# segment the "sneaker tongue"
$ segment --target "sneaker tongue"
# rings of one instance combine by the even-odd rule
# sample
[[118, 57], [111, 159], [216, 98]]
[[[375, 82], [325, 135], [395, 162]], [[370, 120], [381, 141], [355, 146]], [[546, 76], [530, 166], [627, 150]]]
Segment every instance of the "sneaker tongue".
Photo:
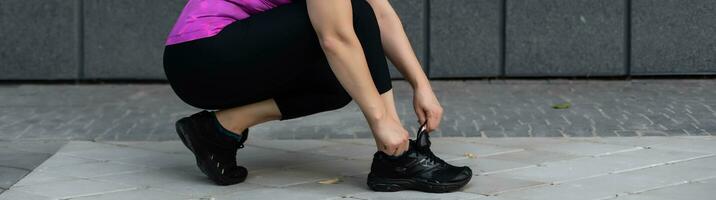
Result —
[[416, 140], [417, 147], [422, 148], [429, 148], [431, 144], [430, 140], [429, 139], [429, 135], [426, 131], [426, 127], [427, 121], [422, 125], [419, 127], [417, 135]]

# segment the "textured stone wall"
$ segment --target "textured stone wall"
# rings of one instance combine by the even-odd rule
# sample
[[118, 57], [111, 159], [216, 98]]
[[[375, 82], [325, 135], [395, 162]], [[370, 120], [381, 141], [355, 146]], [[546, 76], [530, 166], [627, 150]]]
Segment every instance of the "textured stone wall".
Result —
[[[399, 15], [420, 63], [431, 78], [514, 77], [576, 77], [649, 75], [716, 74], [716, 19], [716, 1], [706, 0], [389, 0]], [[165, 38], [187, 0], [1, 0], [0, 8], [0, 80], [69, 80], [114, 79], [163, 80], [162, 55]], [[401, 78], [399, 72], [390, 65], [393, 78]]]

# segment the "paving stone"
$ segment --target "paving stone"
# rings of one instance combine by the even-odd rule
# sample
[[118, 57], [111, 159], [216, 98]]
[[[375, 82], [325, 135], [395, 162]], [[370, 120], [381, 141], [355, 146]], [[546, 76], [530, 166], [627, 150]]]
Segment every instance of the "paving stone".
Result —
[[87, 163], [72, 165], [67, 165], [58, 167], [54, 167], [42, 169], [43, 172], [58, 174], [76, 177], [84, 178], [88, 178], [100, 176], [104, 176], [116, 174], [121, 174], [128, 173], [150, 169], [150, 168], [134, 165], [123, 164], [115, 162], [97, 162], [93, 163]]
[[266, 197], [270, 197], [276, 199], [326, 199], [332, 197], [328, 195], [319, 193], [314, 193], [307, 191], [285, 190], [274, 188], [262, 188], [258, 189], [243, 191], [221, 195], [213, 196], [217, 199], [232, 199], [240, 197], [242, 199], [265, 199]]
[[238, 164], [244, 166], [251, 171], [256, 171], [266, 169], [278, 168], [291, 166], [330, 160], [335, 160], [340, 158], [331, 156], [319, 155], [302, 153], [288, 152], [273, 152], [264, 156], [254, 156], [246, 157], [238, 156]]
[[336, 143], [324, 140], [270, 140], [255, 139], [251, 140], [247, 140], [246, 145], [253, 145], [262, 147], [267, 148], [271, 148], [285, 150], [295, 151], [299, 151], [307, 149], [317, 149], [322, 147], [326, 147], [336, 145]]
[[605, 144], [588, 143], [576, 142], [569, 142], [571, 143], [554, 144], [535, 147], [536, 150], [551, 152], [558, 152], [571, 154], [575, 155], [588, 156], [601, 155], [617, 153], [621, 152], [634, 151], [642, 149], [643, 148], [637, 147], [628, 146]]
[[158, 153], [152, 155], [152, 154], [145, 156], [136, 156], [125, 158], [113, 160], [115, 162], [125, 164], [135, 165], [142, 166], [150, 168], [173, 168], [183, 166], [195, 166], [195, 157], [190, 154], [170, 154]]
[[[528, 197], [532, 199], [602, 199], [646, 191], [663, 187], [671, 187], [676, 184], [683, 184], [698, 178], [709, 177], [714, 177], [713, 167], [708, 165], [702, 165], [706, 162], [714, 162], [713, 158], [699, 159], [681, 162], [670, 165], [657, 166], [641, 170], [631, 171], [601, 176], [559, 184], [555, 186], [533, 188], [519, 191], [509, 192], [502, 195], [509, 197]], [[695, 167], [697, 164], [704, 167]], [[690, 169], [695, 171], [686, 170]]]
[[159, 142], [145, 141], [133, 141], [129, 142], [125, 141], [113, 141], [107, 143], [118, 145], [123, 145], [137, 148], [146, 150], [155, 151], [166, 153], [178, 154], [182, 153], [186, 154], [187, 153], [191, 153], [182, 143], [181, 141], [176, 140], [172, 141], [163, 141]]
[[366, 184], [367, 175], [355, 177], [340, 177], [340, 181], [334, 184], [323, 184], [316, 182], [312, 182], [290, 186], [285, 188], [286, 190], [293, 191], [311, 191], [311, 193], [334, 197], [346, 197], [352, 194], [367, 192], [371, 191]]
[[57, 174], [44, 172], [38, 170], [34, 170], [36, 171], [33, 171], [12, 186], [24, 186], [35, 185], [54, 182], [60, 182], [74, 180], [80, 179], [79, 178], [67, 176], [61, 174]]
[[397, 192], [390, 192], [392, 193], [380, 192], [377, 193], [373, 192], [369, 192], [349, 195], [350, 197], [360, 199], [378, 200], [397, 199], [460, 199], [478, 199], [483, 196], [476, 194], [463, 192], [441, 193], [428, 193], [413, 191], [401, 191]]
[[[178, 181], [168, 182], [154, 187], [155, 189], [184, 195], [188, 195], [194, 198], [209, 198], [213, 196], [219, 196], [224, 194], [239, 193], [256, 189], [263, 188], [265, 187], [245, 182], [228, 186], [217, 186], [204, 175], [200, 172], [190, 177], [194, 180], [192, 181]], [[234, 200], [237, 196], [230, 198]]]
[[710, 182], [711, 183], [697, 182], [695, 183], [690, 183], [667, 187], [644, 192], [632, 195], [624, 196], [615, 199], [622, 200], [635, 200], [640, 199], [647, 200], [645, 199], [657, 200], [680, 199], [705, 200], [713, 199], [713, 188], [716, 188], [716, 183]]
[[623, 171], [633, 170], [675, 162], [702, 157], [706, 154], [701, 154], [685, 152], [665, 151], [650, 149], [642, 150], [632, 151], [591, 158], [585, 158], [547, 163], [540, 167], [528, 168], [501, 173], [498, 175], [543, 182], [563, 182], [576, 180]]
[[502, 154], [486, 157], [491, 159], [500, 160], [513, 161], [523, 163], [536, 165], [541, 164], [547, 162], [552, 162], [580, 158], [580, 156], [573, 155], [560, 152], [550, 152], [540, 151], [529, 150], [523, 151]]
[[346, 158], [372, 158], [373, 154], [378, 150], [376, 148], [364, 145], [344, 144], [336, 144], [332, 145], [304, 150], [301, 152], [323, 155]]
[[64, 151], [64, 147], [60, 153], [61, 154], [65, 154], [85, 158], [99, 160], [103, 160], [123, 158], [135, 157], [144, 156], [150, 154], [156, 154], [158, 153], [146, 150], [142, 150], [137, 148], [125, 148], [113, 145], [105, 144], [95, 144], [102, 147], [101, 148], [97, 148], [81, 150], [69, 151]]
[[[509, 137], [510, 141], [516, 137], [570, 137], [599, 136], [637, 136], [641, 133], [662, 132], [674, 136], [716, 133], [716, 111], [713, 100], [716, 93], [708, 89], [716, 86], [716, 80], [658, 80], [636, 79], [629, 81], [610, 81], [588, 80], [558, 83], [549, 83], [545, 80], [525, 81], [510, 80], [496, 81], [450, 81], [432, 80], [431, 84], [445, 111], [440, 128], [431, 135], [435, 138], [451, 136], [488, 137]], [[199, 111], [180, 101], [166, 84], [149, 84], [55, 85], [43, 85], [21, 84], [0, 86], [0, 95], [3, 100], [0, 104], [0, 133], [0, 140], [48, 141], [67, 140], [124, 141], [155, 141], [178, 140], [172, 124], [180, 118]], [[350, 104], [342, 109], [280, 122], [274, 121], [254, 127], [252, 139], [332, 139], [373, 138], [356, 104]], [[412, 89], [406, 81], [394, 81], [396, 105], [401, 120], [413, 137], [416, 129], [415, 116], [412, 106]], [[573, 105], [568, 109], [554, 110], [551, 105], [568, 101]], [[579, 118], [570, 124], [560, 116]]]
[[469, 184], [464, 187], [463, 191], [465, 192], [476, 193], [484, 195], [495, 195], [500, 193], [518, 190], [521, 188], [535, 187], [535, 186], [547, 184], [547, 183], [540, 182], [534, 181], [517, 179], [513, 178], [496, 176], [474, 176]]
[[473, 174], [480, 175], [486, 174], [495, 173], [532, 167], [537, 167], [537, 165], [525, 163], [523, 163], [516, 161], [510, 161], [502, 160], [487, 158], [477, 158], [475, 159], [469, 158], [463, 159], [452, 161], [451, 164], [458, 166], [469, 166], [473, 170]]
[[96, 195], [74, 198], [72, 199], [85, 200], [116, 200], [135, 199], [152, 200], [175, 199], [187, 199], [191, 197], [184, 195], [179, 195], [175, 193], [166, 192], [158, 190], [153, 189], [149, 189], [145, 189], [133, 190], [121, 192], [117, 192], [105, 194]]
[[0, 193], [0, 200], [16, 200], [20, 199], [25, 200], [51, 200], [51, 198], [49, 197], [42, 196], [28, 193], [15, 190], [9, 190], [2, 193]]
[[13, 185], [13, 184], [21, 179], [27, 174], [30, 172], [27, 170], [0, 166], [0, 188], [5, 189], [11, 188], [9, 187]]
[[44, 153], [37, 153], [15, 150], [7, 148], [5, 149], [0, 148], [1, 152], [0, 153], [0, 166], [10, 167], [24, 169], [28, 170], [32, 170], [48, 158], [50, 157], [50, 154]]
[[53, 154], [67, 143], [66, 141], [46, 141], [15, 141], [11, 142], [6, 146], [12, 149], [22, 150], [22, 151], [38, 153]]
[[282, 187], [310, 182], [318, 181], [323, 179], [332, 178], [336, 176], [335, 174], [313, 171], [314, 170], [294, 169], [272, 169], [268, 170], [265, 170], [253, 173], [249, 173], [246, 181], [250, 183], [267, 186], [276, 187]]
[[55, 154], [49, 159], [45, 161], [36, 168], [38, 170], [43, 170], [71, 165], [83, 164], [88, 163], [96, 163], [101, 162], [103, 161], [92, 159], [82, 158], [74, 156], [61, 154]]
[[177, 169], [160, 169], [156, 170], [152, 170], [142, 171], [132, 173], [114, 174], [116, 175], [97, 176], [90, 179], [94, 180], [115, 183], [119, 183], [129, 185], [141, 187], [154, 187], [162, 185], [165, 183], [174, 182], [186, 182], [198, 184], [203, 184], [204, 181], [200, 182], [196, 182], [195, 176], [187, 172]]
[[111, 183], [94, 181], [83, 179], [75, 180], [63, 182], [58, 182], [36, 185], [16, 187], [12, 189], [33, 194], [38, 194], [56, 199], [72, 198], [75, 197], [93, 195], [124, 191], [138, 189], [135, 187]]
[[500, 147], [492, 145], [478, 145], [467, 143], [443, 140], [436, 140], [431, 143], [431, 150], [437, 154], [450, 154], [462, 156], [467, 153], [471, 153], [478, 157], [488, 156], [521, 151], [523, 150], [519, 148]]
[[313, 162], [299, 165], [295, 165], [287, 167], [289, 169], [295, 169], [303, 171], [308, 171], [322, 173], [333, 176], [352, 176], [362, 174], [367, 174], [370, 170], [370, 168], [372, 161], [368, 160], [346, 159], [340, 159], [336, 160], [332, 160]]

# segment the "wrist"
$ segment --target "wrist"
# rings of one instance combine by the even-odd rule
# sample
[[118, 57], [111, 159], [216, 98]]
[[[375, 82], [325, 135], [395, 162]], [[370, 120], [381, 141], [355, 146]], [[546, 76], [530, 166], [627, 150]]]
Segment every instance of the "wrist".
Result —
[[411, 85], [414, 90], [425, 89], [429, 89], [431, 88], [430, 83], [428, 79], [419, 79], [421, 80], [414, 81]]

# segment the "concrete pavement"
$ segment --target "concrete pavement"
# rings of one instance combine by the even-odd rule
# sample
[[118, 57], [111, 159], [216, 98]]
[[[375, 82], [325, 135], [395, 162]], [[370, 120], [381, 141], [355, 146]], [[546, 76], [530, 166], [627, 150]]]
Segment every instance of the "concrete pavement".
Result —
[[364, 183], [369, 169], [371, 156], [375, 148], [371, 139], [295, 140], [274, 140], [250, 139], [246, 148], [239, 150], [238, 161], [249, 169], [249, 176], [246, 182], [230, 186], [215, 186], [195, 167], [192, 154], [178, 141], [150, 142], [99, 142], [77, 141], [70, 142], [7, 191], [0, 195], [0, 199], [234, 199], [477, 199], [514, 200], [543, 199], [678, 199], [682, 200], [711, 199], [716, 183], [716, 136], [685, 136], [680, 137], [595, 137], [572, 138], [507, 138], [503, 139], [447, 137], [433, 139], [433, 149], [437, 155], [457, 165], [470, 165], [476, 173], [472, 181], [461, 191], [445, 194], [432, 194], [410, 191], [391, 193], [371, 192]]

